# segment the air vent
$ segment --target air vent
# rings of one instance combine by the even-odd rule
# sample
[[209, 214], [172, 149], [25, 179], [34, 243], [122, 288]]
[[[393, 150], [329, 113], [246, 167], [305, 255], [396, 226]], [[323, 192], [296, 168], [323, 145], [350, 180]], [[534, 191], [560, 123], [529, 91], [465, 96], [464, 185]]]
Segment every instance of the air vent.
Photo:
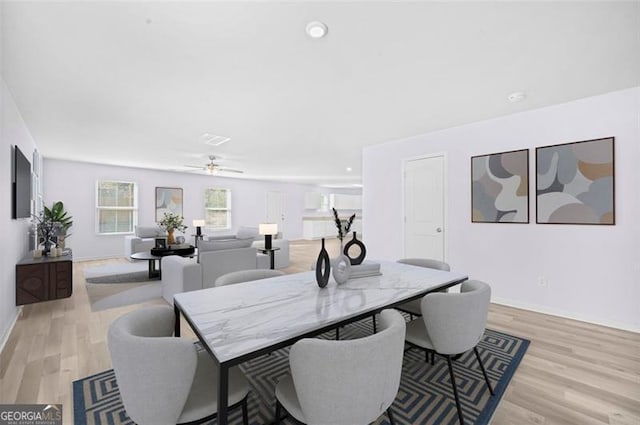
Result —
[[204, 133], [202, 136], [204, 143], [213, 146], [219, 146], [231, 140], [231, 138], [230, 137], [215, 135], [208, 133]]

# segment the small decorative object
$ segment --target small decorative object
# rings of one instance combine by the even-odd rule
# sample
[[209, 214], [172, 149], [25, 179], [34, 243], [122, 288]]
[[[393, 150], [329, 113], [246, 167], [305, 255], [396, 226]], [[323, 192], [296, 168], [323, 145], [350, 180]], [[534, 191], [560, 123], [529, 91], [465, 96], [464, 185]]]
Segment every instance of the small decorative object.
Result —
[[179, 216], [183, 216], [183, 192], [182, 188], [156, 187], [156, 221], [159, 221], [159, 217], [163, 216], [167, 213]]
[[187, 228], [183, 223], [184, 218], [179, 215], [165, 212], [162, 220], [157, 223], [162, 228], [167, 231], [167, 244], [169, 245], [176, 244], [174, 233], [175, 229], [183, 233]]
[[536, 191], [537, 195], [536, 212], [536, 222], [540, 224], [574, 224], [615, 225], [615, 190], [614, 137], [604, 138], [536, 148]]
[[322, 237], [321, 244], [321, 249], [317, 259], [315, 271], [317, 284], [321, 289], [327, 286], [330, 277], [331, 267], [330, 261], [328, 253], [325, 248], [325, 241]]
[[518, 150], [471, 157], [471, 174], [472, 180], [471, 195], [472, 223], [529, 223], [529, 181], [528, 177], [529, 163], [529, 149]]
[[42, 212], [37, 216], [33, 216], [33, 221], [36, 226], [36, 230], [38, 237], [38, 241], [42, 249], [42, 253], [46, 256], [50, 255], [50, 251], [56, 244], [52, 241], [57, 235], [61, 226], [59, 222], [55, 222], [49, 217], [45, 216], [44, 212]]
[[40, 249], [35, 249], [33, 252], [33, 258], [41, 258], [42, 256], [42, 250]]
[[158, 249], [166, 249], [166, 239], [164, 238], [156, 238], [155, 241], [155, 248]]
[[259, 234], [265, 236], [265, 249], [272, 249], [272, 235], [276, 235], [278, 231], [278, 227], [276, 223], [260, 223], [259, 226]]
[[341, 244], [341, 250], [344, 236], [348, 233], [355, 218], [355, 213], [350, 216], [343, 228], [342, 222], [339, 217], [337, 210], [333, 207], [332, 209], [336, 226], [338, 230], [338, 238]]
[[[344, 255], [348, 257], [351, 265], [360, 265], [364, 260], [366, 256], [366, 248], [363, 242], [357, 239], [355, 230], [354, 232], [352, 240], [348, 241], [343, 250]], [[354, 258], [349, 255], [349, 249], [354, 246], [358, 246], [360, 250], [360, 254]]]
[[332, 273], [336, 283], [341, 284], [346, 283], [349, 279], [350, 275], [351, 263], [349, 258], [345, 255], [341, 255], [334, 260], [333, 269], [333, 273]]

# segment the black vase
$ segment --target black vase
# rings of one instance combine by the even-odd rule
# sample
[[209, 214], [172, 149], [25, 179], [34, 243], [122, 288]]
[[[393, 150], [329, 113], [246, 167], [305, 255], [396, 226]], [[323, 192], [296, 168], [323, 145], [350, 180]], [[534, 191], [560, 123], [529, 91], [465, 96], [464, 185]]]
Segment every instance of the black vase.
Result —
[[[350, 260], [351, 265], [357, 265], [361, 264], [364, 260], [366, 256], [366, 248], [363, 242], [362, 242], [356, 238], [356, 233], [354, 230], [352, 240], [348, 241], [344, 248], [343, 252]], [[360, 255], [354, 258], [350, 256], [348, 252], [351, 246], [355, 246], [353, 245], [360, 247]]]
[[330, 276], [330, 272], [331, 268], [330, 261], [328, 253], [325, 248], [325, 241], [322, 237], [322, 243], [320, 252], [317, 259], [315, 271], [317, 284], [320, 288], [324, 288], [328, 283]]

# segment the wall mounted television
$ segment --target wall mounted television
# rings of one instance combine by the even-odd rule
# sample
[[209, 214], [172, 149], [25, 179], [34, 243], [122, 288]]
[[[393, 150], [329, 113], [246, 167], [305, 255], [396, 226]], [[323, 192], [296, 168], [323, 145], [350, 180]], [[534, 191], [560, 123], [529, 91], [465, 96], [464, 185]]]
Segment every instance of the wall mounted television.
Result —
[[14, 148], [13, 163], [12, 186], [12, 197], [13, 201], [12, 208], [12, 218], [14, 219], [31, 217], [31, 165], [29, 161], [20, 150], [17, 145]]

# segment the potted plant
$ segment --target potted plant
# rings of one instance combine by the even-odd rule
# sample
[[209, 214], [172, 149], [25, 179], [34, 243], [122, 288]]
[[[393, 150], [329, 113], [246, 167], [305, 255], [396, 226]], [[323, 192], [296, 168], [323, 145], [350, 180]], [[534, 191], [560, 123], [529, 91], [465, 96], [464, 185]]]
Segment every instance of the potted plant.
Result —
[[332, 208], [334, 219], [338, 232], [338, 236], [337, 236], [340, 241], [342, 247], [344, 238], [349, 232], [356, 215], [355, 213], [351, 215], [344, 225], [342, 221], [339, 217], [337, 210], [334, 208]]
[[187, 226], [183, 224], [184, 217], [171, 213], [167, 213], [165, 212], [163, 217], [158, 223], [159, 226], [167, 232], [167, 245], [176, 244], [174, 232], [176, 229], [181, 232], [184, 232], [187, 228]]
[[42, 217], [53, 222], [53, 223], [57, 223], [57, 229], [58, 233], [56, 234], [58, 247], [63, 248], [65, 247], [65, 238], [71, 235], [68, 230], [73, 224], [72, 216], [68, 215], [68, 213], [65, 209], [62, 201], [58, 201], [53, 204], [51, 208], [44, 206]]

